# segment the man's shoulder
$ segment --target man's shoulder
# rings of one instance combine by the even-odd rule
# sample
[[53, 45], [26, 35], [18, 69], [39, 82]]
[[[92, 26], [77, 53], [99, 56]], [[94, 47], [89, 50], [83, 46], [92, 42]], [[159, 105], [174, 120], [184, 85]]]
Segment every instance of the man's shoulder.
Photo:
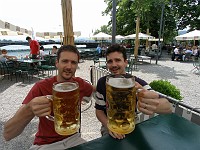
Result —
[[44, 85], [42, 86], [52, 84], [54, 84], [52, 83], [57, 82], [56, 77], [55, 75], [54, 77], [48, 78], [41, 80], [36, 83], [38, 85]]
[[106, 82], [106, 77], [108, 76], [104, 76], [100, 78], [99, 77], [98, 83], [102, 83]]

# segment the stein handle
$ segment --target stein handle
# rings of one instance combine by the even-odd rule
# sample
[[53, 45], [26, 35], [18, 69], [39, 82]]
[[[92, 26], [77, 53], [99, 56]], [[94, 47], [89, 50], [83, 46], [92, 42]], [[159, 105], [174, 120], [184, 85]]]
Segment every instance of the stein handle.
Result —
[[[45, 116], [48, 120], [53, 121], [54, 121], [54, 116], [48, 115], [46, 116]], [[52, 95], [46, 95], [46, 98], [52, 102], [53, 102]]]

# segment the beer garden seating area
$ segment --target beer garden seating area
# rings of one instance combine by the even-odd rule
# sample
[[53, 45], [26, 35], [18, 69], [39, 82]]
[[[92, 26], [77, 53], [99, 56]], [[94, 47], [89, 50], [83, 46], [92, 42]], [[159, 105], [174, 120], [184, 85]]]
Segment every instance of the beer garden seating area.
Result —
[[0, 75], [3, 75], [5, 79], [5, 77], [6, 77], [12, 81], [14, 77], [16, 82], [28, 80], [30, 83], [30, 80], [34, 77], [40, 79], [48, 77], [54, 73], [51, 71], [57, 70], [55, 64], [55, 60], [56, 56], [45, 56], [44, 59], [31, 59], [27, 58], [19, 59], [15, 59], [8, 61], [4, 62], [0, 62]]

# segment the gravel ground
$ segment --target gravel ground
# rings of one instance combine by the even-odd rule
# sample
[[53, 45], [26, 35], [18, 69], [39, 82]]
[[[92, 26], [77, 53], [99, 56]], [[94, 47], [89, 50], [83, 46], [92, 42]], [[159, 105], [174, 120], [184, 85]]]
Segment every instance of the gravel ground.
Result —
[[[155, 61], [154, 59], [150, 65], [147, 61], [142, 63], [138, 65], [138, 69], [132, 72], [133, 74], [149, 82], [159, 79], [165, 79], [169, 81], [180, 89], [183, 97], [184, 97], [183, 101], [187, 104], [195, 107], [199, 107], [200, 103], [199, 99], [200, 95], [199, 91], [200, 87], [200, 75], [195, 73], [191, 71], [193, 68], [193, 64], [190, 62], [183, 62], [171, 61], [168, 59], [162, 59], [162, 58], [158, 61], [158, 65], [155, 65]], [[36, 133], [38, 120], [36, 116], [31, 122], [25, 129], [22, 134], [17, 137], [9, 142], [5, 142], [3, 136], [2, 138], [3, 125], [16, 111], [20, 106], [24, 98], [34, 83], [39, 80], [34, 77], [30, 84], [28, 81], [22, 82], [17, 82], [8, 80], [6, 76], [6, 78], [0, 80], [0, 106], [1, 104], [0, 112], [0, 150], [14, 150], [12, 149], [20, 150], [24, 150], [28, 149], [31, 145], [33, 141], [34, 135]], [[82, 113], [82, 125], [81, 130], [83, 138], [89, 141], [96, 138], [100, 137], [100, 124], [97, 120], [95, 116], [94, 105], [94, 100], [92, 100], [92, 104], [90, 108]], [[79, 64], [79, 68], [76, 73], [76, 76], [79, 76], [85, 79], [90, 80], [90, 73], [89, 75], [90, 66], [93, 65], [93, 61], [87, 61]], [[83, 110], [88, 108], [91, 104], [86, 104], [81, 106]]]

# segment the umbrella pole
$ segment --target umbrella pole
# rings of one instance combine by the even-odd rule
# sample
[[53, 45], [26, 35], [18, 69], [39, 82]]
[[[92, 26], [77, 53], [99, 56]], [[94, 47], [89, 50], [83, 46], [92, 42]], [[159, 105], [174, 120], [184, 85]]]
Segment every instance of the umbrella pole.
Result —
[[63, 44], [68, 45], [66, 44], [74, 45], [74, 35], [73, 30], [72, 15], [72, 4], [71, 0], [61, 0], [62, 9], [63, 21], [64, 35], [63, 40]]

